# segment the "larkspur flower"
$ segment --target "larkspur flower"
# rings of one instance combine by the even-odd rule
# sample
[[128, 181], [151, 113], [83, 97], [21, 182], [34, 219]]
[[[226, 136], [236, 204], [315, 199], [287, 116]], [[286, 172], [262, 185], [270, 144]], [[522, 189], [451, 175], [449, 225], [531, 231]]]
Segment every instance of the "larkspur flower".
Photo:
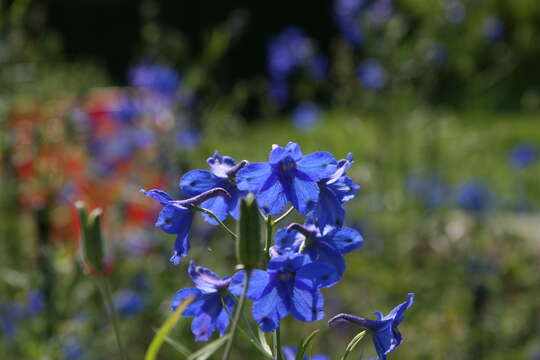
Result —
[[[320, 289], [320, 283], [325, 281], [333, 271], [332, 267], [319, 263], [306, 263], [305, 255], [297, 254], [288, 254], [273, 258], [269, 261], [267, 271], [257, 270], [252, 271], [247, 293], [247, 297], [254, 300], [252, 311], [253, 318], [264, 332], [274, 331], [279, 325], [281, 319], [290, 314], [297, 319], [306, 322], [321, 320], [324, 316], [323, 306], [324, 300]], [[243, 270], [233, 275], [230, 290], [234, 295], [241, 295], [245, 274]]]
[[380, 24], [384, 23], [389, 20], [392, 14], [393, 10], [393, 4], [392, 0], [375, 0], [371, 5], [367, 11], [367, 16], [372, 22], [376, 24]]
[[491, 194], [487, 187], [482, 182], [475, 180], [469, 180], [459, 185], [456, 191], [456, 201], [459, 207], [463, 208], [465, 210], [475, 213], [482, 213], [490, 209], [493, 205], [493, 199]]
[[381, 90], [385, 87], [387, 79], [386, 78], [386, 73], [384, 69], [379, 62], [375, 59], [368, 59], [361, 64], [358, 68], [357, 75], [358, 73], [358, 79], [363, 87], [368, 90], [376, 92]]
[[138, 88], [148, 91], [160, 96], [167, 98], [173, 97], [179, 87], [180, 81], [180, 77], [176, 71], [169, 67], [161, 65], [149, 63], [145, 63], [132, 68], [129, 75], [131, 85]]
[[320, 112], [316, 104], [309, 101], [307, 101], [300, 104], [293, 110], [292, 115], [292, 121], [294, 126], [299, 130], [305, 132], [311, 131], [318, 123], [320, 119]]
[[411, 307], [414, 301], [414, 294], [408, 293], [408, 300], [395, 307], [388, 315], [384, 316], [379, 312], [376, 312], [377, 320], [367, 319], [348, 314], [339, 314], [330, 319], [328, 323], [331, 326], [340, 321], [346, 321], [360, 326], [369, 330], [371, 333], [376, 352], [380, 360], [386, 360], [388, 354], [399, 346], [403, 341], [402, 336], [398, 329], [398, 327], [404, 318], [403, 313]]
[[339, 161], [335, 172], [319, 181], [318, 180], [319, 194], [319, 198], [316, 206], [312, 214], [312, 218], [322, 231], [326, 226], [339, 227], [343, 225], [345, 217], [345, 208], [342, 204], [352, 199], [360, 188], [351, 178], [347, 176], [347, 172], [354, 161], [352, 153], [348, 153], [347, 158]]
[[228, 290], [231, 284], [231, 277], [220, 277], [210, 270], [206, 268], [194, 265], [194, 262], [190, 262], [188, 273], [195, 286], [194, 288], [188, 288], [180, 290], [175, 294], [171, 307], [174, 311], [184, 301], [191, 297], [195, 297], [182, 314], [182, 316], [188, 317], [193, 317], [191, 328], [196, 341], [208, 341], [217, 329], [222, 337], [227, 330], [230, 320], [230, 315], [234, 310], [234, 299]]
[[[240, 200], [247, 194], [238, 189], [235, 182], [235, 176], [238, 171], [247, 164], [247, 161], [242, 161], [237, 164], [231, 157], [221, 155], [216, 151], [213, 156], [206, 160], [211, 170], [192, 170], [185, 174], [180, 181], [180, 187], [186, 196], [195, 196], [215, 188], [223, 188], [229, 193], [230, 197], [213, 197], [201, 203], [202, 207], [211, 211], [222, 221], [226, 219], [229, 214], [234, 218], [238, 220]], [[204, 219], [209, 223], [213, 225], [218, 225], [215, 219], [207, 214], [203, 214]]]
[[135, 315], [142, 311], [145, 305], [145, 299], [143, 295], [134, 291], [129, 289], [128, 289], [118, 291], [114, 296], [113, 301], [117, 313], [121, 315], [127, 317]]
[[430, 174], [412, 174], [407, 177], [406, 186], [406, 191], [428, 210], [434, 210], [442, 206], [449, 196], [449, 188], [442, 178], [436, 173]]
[[181, 257], [186, 256], [190, 248], [189, 235], [195, 210], [192, 205], [198, 205], [207, 200], [219, 196], [230, 197], [227, 191], [221, 188], [214, 188], [191, 198], [183, 200], [175, 200], [168, 194], [161, 190], [154, 189], [147, 191], [141, 189], [141, 192], [159, 202], [163, 207], [154, 226], [161, 228], [166, 234], [176, 234], [177, 236], [174, 246], [174, 253], [170, 260], [175, 264], [179, 264]]
[[253, 163], [246, 166], [237, 173], [237, 185], [240, 190], [254, 192], [259, 206], [267, 215], [276, 215], [283, 211], [288, 201], [302, 214], [307, 215], [316, 205], [319, 195], [318, 181], [329, 176], [335, 172], [337, 163], [333, 155], [327, 152], [318, 152], [303, 156], [300, 145], [290, 142], [284, 147], [274, 145], [269, 157], [269, 163]]
[[535, 146], [528, 144], [524, 143], [517, 145], [510, 150], [509, 157], [510, 163], [513, 167], [521, 169], [525, 168], [529, 166], [536, 160], [538, 156], [538, 152]]
[[301, 253], [305, 255], [304, 260], [306, 264], [314, 262], [325, 264], [331, 267], [332, 271], [327, 278], [320, 282], [320, 287], [330, 287], [336, 284], [341, 278], [345, 270], [345, 263], [343, 255], [361, 246], [363, 242], [362, 236], [355, 230], [351, 228], [345, 227], [338, 229], [333, 229], [327, 228], [327, 232], [323, 233], [313, 224], [302, 225], [293, 223], [286, 229], [281, 229], [276, 233], [275, 244], [270, 250], [272, 257], [282, 256], [288, 254]]
[[364, 0], [336, 0], [334, 3], [334, 21], [341, 34], [350, 46], [354, 47], [358, 47], [362, 44], [363, 36], [357, 18], [361, 9], [365, 2]]
[[[285, 360], [295, 360], [296, 358], [297, 352], [297, 348], [296, 347], [288, 346], [284, 346], [282, 349], [282, 353]], [[304, 356], [302, 360], [309, 360], [307, 359], [316, 360], [330, 360], [329, 356], [318, 354], [309, 357], [306, 355]]]
[[311, 56], [311, 47], [310, 40], [300, 28], [294, 27], [288, 27], [270, 41], [268, 52], [268, 71], [272, 79], [286, 79], [291, 73], [294, 70], [305, 62]]

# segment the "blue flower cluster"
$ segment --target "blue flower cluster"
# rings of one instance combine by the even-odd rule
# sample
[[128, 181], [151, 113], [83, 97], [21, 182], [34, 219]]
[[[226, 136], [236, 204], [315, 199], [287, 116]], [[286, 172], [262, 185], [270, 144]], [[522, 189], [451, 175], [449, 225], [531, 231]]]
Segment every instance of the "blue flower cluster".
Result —
[[[353, 228], [344, 226], [345, 214], [344, 203], [355, 197], [359, 186], [346, 174], [353, 163], [352, 153], [338, 162], [331, 153], [322, 151], [304, 155], [298, 144], [290, 142], [285, 146], [273, 145], [267, 162], [249, 163], [245, 160], [238, 162], [217, 152], [207, 160], [209, 170], [193, 170], [185, 174], [180, 181], [180, 190], [187, 198], [183, 200], [175, 200], [165, 192], [155, 189], [143, 192], [159, 202], [163, 207], [156, 223], [165, 233], [177, 235], [172, 262], [176, 264], [188, 253], [190, 228], [196, 211], [201, 212], [205, 220], [213, 225], [221, 225], [230, 216], [235, 219], [239, 218], [241, 200], [252, 194], [270, 232], [293, 208], [306, 217], [304, 224], [293, 223], [276, 231], [273, 244], [267, 243], [265, 260], [260, 269], [247, 268], [230, 276], [220, 277], [209, 269], [190, 263], [187, 271], [195, 287], [178, 290], [172, 304], [173, 311], [188, 298], [194, 298], [182, 315], [193, 318], [191, 328], [197, 341], [207, 341], [216, 330], [223, 336], [227, 330], [236, 307], [235, 297], [243, 296], [253, 301], [252, 317], [263, 332], [272, 332], [279, 328], [281, 319], [289, 315], [303, 322], [322, 320], [324, 316], [324, 297], [321, 290], [335, 285], [341, 280], [346, 268], [344, 255], [363, 245], [363, 237]], [[287, 210], [288, 202], [293, 206]]]

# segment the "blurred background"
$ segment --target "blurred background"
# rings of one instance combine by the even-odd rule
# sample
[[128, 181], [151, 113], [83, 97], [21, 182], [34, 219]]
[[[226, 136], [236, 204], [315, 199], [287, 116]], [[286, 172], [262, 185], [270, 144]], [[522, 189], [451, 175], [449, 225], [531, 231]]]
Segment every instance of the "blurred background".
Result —
[[[540, 159], [540, 3], [536, 0], [392, 0], [254, 1], [91, 0], [0, 0], [0, 348], [5, 359], [113, 359], [117, 348], [97, 289], [79, 259], [79, 224], [73, 203], [80, 199], [104, 210], [108, 273], [124, 339], [134, 360], [142, 357], [154, 332], [166, 318], [173, 293], [192, 284], [186, 273], [187, 260], [175, 268], [168, 261], [174, 239], [152, 226], [160, 208], [137, 191], [141, 188], [162, 188], [178, 196], [178, 179], [189, 169], [206, 168], [205, 160], [217, 150], [238, 160], [265, 161], [272, 144], [300, 143], [305, 153], [330, 150], [338, 159], [353, 151], [356, 161], [349, 173], [362, 188], [348, 207], [347, 225], [357, 228], [366, 238], [363, 248], [347, 256], [347, 271], [339, 286], [325, 290], [327, 317], [342, 311], [368, 317], [374, 311], [387, 312], [415, 291], [417, 300], [401, 327], [405, 342], [391, 357], [402, 359], [540, 359]], [[234, 251], [226, 234], [197, 218], [189, 257], [223, 276], [233, 273]], [[306, 324], [284, 320], [283, 344], [293, 345], [316, 328], [322, 328], [313, 350], [336, 358], [358, 330], [350, 327], [328, 330], [324, 321]], [[177, 359], [202, 346], [193, 342], [188, 321], [181, 321], [171, 335], [182, 347], [163, 346], [162, 359]], [[355, 353], [357, 359], [375, 356], [367, 338]], [[258, 356], [247, 345], [239, 341], [237, 359]]]

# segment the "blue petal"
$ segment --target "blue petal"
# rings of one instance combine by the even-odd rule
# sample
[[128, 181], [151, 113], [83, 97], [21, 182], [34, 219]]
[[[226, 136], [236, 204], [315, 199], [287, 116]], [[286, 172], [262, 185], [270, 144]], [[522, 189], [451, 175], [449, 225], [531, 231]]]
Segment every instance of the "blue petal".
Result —
[[408, 294], [408, 299], [407, 301], [402, 303], [397, 306], [386, 316], [382, 319], [395, 319], [393, 325], [396, 327], [402, 322], [403, 318], [403, 313], [413, 305], [414, 301], [414, 296], [413, 292]]
[[345, 216], [345, 210], [336, 194], [325, 185], [319, 185], [320, 192], [317, 207], [316, 214], [317, 218], [316, 221], [320, 229], [323, 230], [326, 226], [341, 227], [343, 224]]
[[376, 351], [379, 357], [379, 359], [384, 360], [387, 358], [386, 355], [393, 350], [394, 350], [397, 345], [394, 338], [391, 328], [391, 326], [386, 326], [373, 333], [372, 338]]
[[319, 286], [324, 287], [330, 287], [339, 282], [345, 270], [346, 265], [342, 255], [336, 248], [322, 241], [318, 241], [306, 247], [305, 252], [310, 258], [312, 262], [321, 263], [332, 267], [333, 271], [329, 274], [324, 274]]
[[174, 251], [173, 255], [170, 260], [173, 264], [178, 265], [180, 262], [181, 258], [187, 255], [190, 248], [189, 236], [189, 232], [190, 228], [185, 228], [185, 230], [183, 233], [179, 233], [175, 241], [174, 247]]
[[236, 178], [237, 186], [239, 190], [246, 191], [250, 191], [254, 193], [257, 193], [261, 187], [265, 184], [272, 173], [272, 170], [270, 165], [266, 163], [252, 163], [247, 165], [243, 168], [238, 171]]
[[212, 189], [218, 187], [222, 187], [223, 180], [215, 175], [209, 171], [205, 170], [192, 170], [187, 173], [181, 178], [180, 183], [180, 187], [181, 189], [187, 197], [195, 196]]
[[324, 236], [324, 240], [331, 244], [335, 247], [343, 254], [347, 253], [351, 251], [360, 247], [363, 243], [363, 238], [358, 231], [349, 227], [342, 227], [341, 229], [337, 229], [330, 232]]
[[189, 265], [188, 270], [189, 275], [196, 287], [204, 293], [214, 293], [216, 292], [225, 285], [225, 286], [229, 283], [225, 279], [221, 279], [220, 277], [210, 270], [206, 268], [200, 266], [196, 266], [192, 260]]
[[286, 193], [288, 198], [292, 204], [301, 214], [306, 215], [316, 206], [319, 196], [319, 186], [304, 174], [298, 171], [297, 171], [292, 181], [292, 191], [287, 191]]
[[262, 330], [266, 332], [274, 331], [279, 325], [280, 320], [288, 314], [290, 308], [290, 304], [279, 290], [277, 286], [273, 286], [268, 289], [261, 298], [254, 302], [252, 310], [252, 314], [254, 319]]
[[295, 253], [298, 252], [300, 246], [303, 241], [304, 237], [296, 231], [288, 231], [284, 228], [277, 230], [275, 237], [275, 246], [273, 247], [275, 251], [278, 255], [282, 255], [289, 252]]
[[[207, 209], [211, 211], [223, 222], [227, 217], [229, 208], [229, 199], [221, 196], [210, 198], [210, 199], [202, 203], [201, 202], [201, 207]], [[207, 214], [203, 213], [203, 217], [205, 221], [212, 225], [218, 225], [218, 222], [211, 216]]]
[[266, 182], [260, 189], [258, 193], [256, 193], [256, 197], [258, 205], [266, 214], [271, 215], [277, 215], [283, 211], [287, 202], [287, 197], [283, 187], [277, 176], [273, 175], [269, 176]]
[[226, 307], [226, 311], [222, 304], [222, 309], [217, 318], [215, 326], [220, 332], [220, 336], [224, 336], [227, 330], [228, 326], [230, 322], [230, 318], [234, 311], [235, 301], [231, 296], [227, 296], [223, 301]]
[[269, 157], [269, 164], [276, 164], [278, 163], [287, 157], [289, 157], [296, 161], [300, 160], [302, 157], [302, 152], [300, 147], [297, 143], [289, 142], [285, 147], [275, 146], [272, 150]]
[[334, 157], [331, 153], [327, 152], [316, 152], [302, 157], [297, 163], [297, 169], [306, 174], [314, 181], [318, 181], [325, 178], [329, 177], [336, 171], [337, 167], [337, 163]]
[[174, 311], [189, 297], [195, 297], [192, 301], [184, 311], [181, 316], [188, 317], [196, 316], [200, 311], [204, 301], [204, 298], [199, 290], [195, 288], [188, 288], [179, 290], [174, 296], [171, 305], [171, 310]]
[[208, 341], [212, 335], [216, 328], [216, 321], [222, 309], [221, 298], [218, 294], [213, 295], [206, 295], [200, 311], [195, 317], [192, 323], [191, 328], [196, 341]]
[[294, 272], [301, 268], [306, 262], [308, 260], [306, 255], [301, 254], [287, 253], [286, 255], [280, 256], [275, 257], [270, 260], [267, 266], [269, 270], [283, 270], [291, 272]]
[[141, 190], [145, 195], [150, 197], [158, 201], [162, 205], [167, 205], [169, 201], [172, 201], [173, 199], [171, 196], [164, 191], [155, 189], [154, 189], [147, 191]]
[[212, 173], [219, 177], [226, 178], [227, 176], [227, 171], [236, 165], [234, 159], [228, 156], [222, 156], [217, 150], [213, 156], [207, 159], [207, 163], [211, 169]]
[[311, 284], [307, 283], [301, 279], [297, 278], [293, 289], [292, 300], [291, 315], [302, 321], [307, 322], [324, 319], [324, 313], [323, 308], [324, 306], [324, 300], [321, 292], [317, 289], [312, 287]]
[[[252, 300], [256, 300], [260, 298], [265, 292], [270, 284], [270, 278], [268, 273], [264, 271], [260, 270], [252, 270], [248, 287], [247, 297]], [[241, 270], [232, 276], [231, 282], [229, 286], [229, 290], [233, 295], [238, 296], [242, 296], [244, 278], [245, 276], [245, 271]]]
[[327, 284], [335, 275], [335, 271], [336, 271], [334, 267], [323, 263], [317, 262], [311, 262], [304, 265], [297, 270], [296, 275], [296, 279], [302, 279], [306, 282], [312, 282], [316, 286], [321, 286]]
[[191, 210], [189, 209], [180, 208], [180, 206], [166, 205], [161, 211], [157, 220], [154, 226], [161, 228], [165, 233], [172, 234], [177, 234], [184, 233], [186, 228], [189, 230], [192, 221], [193, 215]]
[[349, 176], [344, 176], [331, 183], [326, 184], [336, 195], [341, 203], [346, 202], [352, 199], [360, 188], [360, 186], [355, 183]]

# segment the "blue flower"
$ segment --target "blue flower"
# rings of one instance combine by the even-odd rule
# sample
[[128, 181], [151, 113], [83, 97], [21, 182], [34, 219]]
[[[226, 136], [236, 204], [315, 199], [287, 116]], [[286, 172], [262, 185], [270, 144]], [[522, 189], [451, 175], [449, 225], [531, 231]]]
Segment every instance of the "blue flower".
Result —
[[200, 133], [197, 129], [193, 128], [191, 129], [187, 129], [177, 132], [176, 137], [177, 146], [181, 149], [186, 150], [191, 150], [195, 148], [200, 143], [201, 137]]
[[174, 253], [170, 260], [173, 264], [179, 264], [181, 257], [186, 256], [190, 248], [189, 235], [193, 219], [194, 211], [193, 205], [197, 205], [209, 199], [219, 196], [231, 197], [227, 191], [221, 188], [214, 188], [189, 199], [183, 200], [174, 200], [170, 195], [163, 191], [154, 189], [148, 191], [140, 190], [146, 195], [158, 201], [163, 207], [154, 226], [161, 228], [166, 234], [176, 234], [177, 236], [174, 246]]
[[318, 181], [329, 176], [335, 172], [337, 163], [333, 155], [327, 152], [318, 152], [303, 156], [300, 145], [290, 142], [284, 147], [274, 145], [269, 157], [269, 163], [253, 163], [246, 166], [237, 173], [237, 182], [239, 190], [254, 192], [259, 206], [266, 214], [276, 215], [283, 211], [288, 201], [302, 214], [307, 215], [316, 205], [319, 195]]
[[481, 213], [490, 209], [493, 204], [493, 199], [491, 194], [484, 184], [478, 181], [471, 180], [461, 184], [456, 191], [456, 199], [458, 206], [465, 210], [477, 213]]
[[393, 309], [388, 315], [384, 316], [379, 312], [376, 312], [377, 320], [372, 320], [363, 318], [348, 314], [339, 314], [330, 319], [328, 323], [331, 326], [340, 321], [347, 321], [370, 330], [376, 351], [380, 360], [386, 360], [388, 354], [400, 345], [403, 341], [402, 336], [398, 329], [398, 327], [404, 318], [403, 314], [414, 303], [414, 294], [408, 293], [408, 301], [402, 303]]
[[505, 31], [504, 27], [504, 23], [499, 17], [491, 16], [485, 20], [484, 25], [484, 35], [487, 40], [492, 43], [500, 41], [503, 39]]
[[127, 317], [135, 315], [141, 311], [142, 311], [145, 305], [145, 299], [143, 295], [131, 290], [127, 289], [125, 290], [121, 290], [116, 293], [113, 299], [113, 303], [118, 314], [122, 315]]
[[137, 66], [130, 71], [130, 83], [135, 87], [143, 89], [164, 97], [169, 98], [175, 95], [180, 83], [180, 76], [171, 68], [166, 66], [148, 63]]
[[319, 190], [319, 198], [316, 206], [312, 214], [312, 218], [322, 231], [327, 226], [336, 227], [340, 227], [344, 224], [345, 212], [344, 203], [352, 199], [360, 188], [351, 178], [346, 175], [348, 170], [354, 161], [352, 153], [348, 153], [347, 159], [343, 159], [339, 161], [336, 171], [328, 177], [323, 179], [318, 182]]
[[434, 210], [444, 204], [448, 197], [449, 193], [448, 187], [443, 180], [438, 174], [412, 174], [407, 178], [406, 189], [409, 194], [416, 198], [416, 200], [429, 210]]
[[230, 316], [234, 310], [234, 299], [228, 291], [231, 281], [231, 277], [225, 277], [221, 278], [209, 269], [203, 267], [197, 266], [192, 262], [190, 262], [188, 272], [196, 288], [187, 288], [178, 291], [174, 297], [172, 302], [171, 309], [174, 310], [185, 300], [190, 297], [195, 297], [182, 314], [186, 317], [193, 317], [191, 328], [196, 341], [208, 341], [211, 337], [215, 330], [219, 330], [220, 336], [224, 335], [228, 327], [230, 320]]
[[[296, 359], [297, 349], [296, 347], [288, 346], [284, 346], [282, 349], [282, 353], [285, 359], [286, 360], [294, 360]], [[318, 354], [315, 355], [311, 356], [310, 355], [309, 359], [314, 360], [330, 360], [329, 356]], [[308, 356], [306, 354], [303, 358], [303, 360], [308, 360]]]
[[536, 147], [530, 144], [524, 144], [520, 144], [515, 146], [510, 152], [509, 156], [511, 165], [516, 168], [520, 168], [522, 169], [527, 167], [531, 165], [538, 157], [538, 153]]
[[393, 10], [393, 4], [392, 0], [375, 0], [371, 5], [368, 11], [368, 16], [371, 21], [376, 24], [381, 24], [387, 21], [391, 17]]
[[300, 131], [307, 132], [311, 130], [316, 126], [320, 119], [320, 112], [317, 106], [312, 102], [307, 101], [300, 104], [293, 110], [292, 115], [292, 120], [295, 127]]
[[311, 56], [311, 47], [310, 40], [300, 28], [294, 27], [288, 27], [270, 41], [268, 53], [268, 70], [272, 79], [283, 80], [289, 77], [292, 71], [304, 63]]
[[[297, 254], [289, 254], [276, 257], [269, 261], [267, 271], [257, 270], [252, 271], [247, 293], [247, 297], [254, 300], [252, 311], [253, 318], [264, 332], [274, 331], [279, 325], [281, 319], [290, 314], [297, 319], [306, 322], [321, 320], [324, 316], [323, 308], [324, 300], [319, 288], [321, 282], [332, 273], [333, 269], [323, 264], [317, 263], [306, 263], [305, 255]], [[233, 294], [241, 295], [243, 281], [245, 274], [243, 270], [233, 276], [230, 289]]]
[[364, 62], [358, 67], [358, 79], [362, 85], [364, 87], [368, 90], [377, 92], [381, 90], [385, 87], [386, 83], [386, 74], [382, 66], [377, 60], [373, 59], [369, 59]]
[[360, 11], [365, 2], [364, 0], [336, 0], [334, 3], [334, 20], [341, 34], [350, 45], [354, 47], [358, 47], [362, 44], [363, 36], [357, 20]]
[[299, 224], [293, 223], [286, 229], [281, 229], [276, 233], [275, 244], [270, 250], [272, 257], [282, 256], [288, 254], [301, 253], [305, 255], [304, 261], [307, 263], [315, 262], [324, 264], [332, 268], [332, 272], [318, 284], [322, 287], [330, 287], [336, 284], [340, 279], [345, 270], [345, 262], [342, 255], [362, 246], [363, 240], [362, 236], [355, 230], [351, 228], [345, 227], [338, 229], [331, 229], [323, 234], [314, 225], [310, 224], [303, 226]]
[[[180, 187], [186, 196], [195, 196], [215, 188], [220, 188], [224, 189], [229, 193], [230, 197], [214, 197], [201, 203], [202, 207], [211, 211], [222, 221], [226, 219], [229, 213], [234, 218], [238, 220], [240, 200], [246, 194], [238, 189], [235, 183], [235, 174], [248, 162], [244, 161], [237, 164], [231, 157], [221, 155], [216, 151], [213, 156], [206, 160], [211, 170], [193, 170], [185, 174], [180, 181]], [[218, 225], [215, 219], [206, 214], [203, 214], [204, 219], [209, 223], [213, 225]]]

